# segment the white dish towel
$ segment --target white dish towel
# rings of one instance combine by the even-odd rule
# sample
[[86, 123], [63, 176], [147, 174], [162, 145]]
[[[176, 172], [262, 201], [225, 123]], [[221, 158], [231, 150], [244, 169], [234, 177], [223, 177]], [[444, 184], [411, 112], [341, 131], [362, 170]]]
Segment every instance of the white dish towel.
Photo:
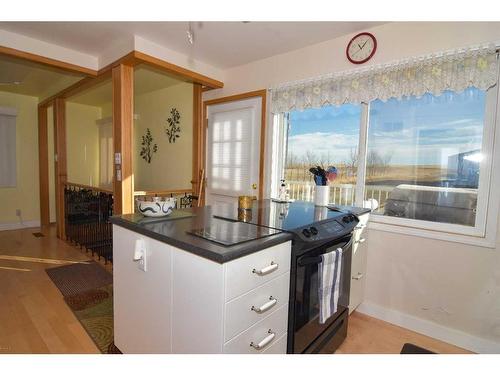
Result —
[[335, 250], [321, 255], [322, 261], [318, 266], [319, 286], [318, 290], [319, 294], [319, 320], [320, 324], [325, 323], [327, 319], [337, 312], [340, 292], [340, 279], [342, 268], [342, 247]]

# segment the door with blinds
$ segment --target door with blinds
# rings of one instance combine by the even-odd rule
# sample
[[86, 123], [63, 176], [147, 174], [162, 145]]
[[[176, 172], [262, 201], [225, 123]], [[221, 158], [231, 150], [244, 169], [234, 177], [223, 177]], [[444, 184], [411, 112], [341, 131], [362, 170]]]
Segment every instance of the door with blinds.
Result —
[[206, 204], [212, 206], [216, 213], [220, 213], [237, 202], [237, 197], [241, 195], [257, 196], [259, 184], [260, 148], [261, 114], [262, 107], [261, 98], [253, 98], [221, 104], [211, 105], [207, 107], [208, 126], [207, 130], [206, 181]]

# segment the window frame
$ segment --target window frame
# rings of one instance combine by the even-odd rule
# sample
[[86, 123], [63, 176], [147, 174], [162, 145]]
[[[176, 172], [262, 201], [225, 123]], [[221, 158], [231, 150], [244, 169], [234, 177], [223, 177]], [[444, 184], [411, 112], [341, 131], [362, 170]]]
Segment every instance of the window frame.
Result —
[[[500, 194], [494, 194], [493, 186], [500, 186], [500, 138], [496, 131], [497, 124], [500, 124], [500, 101], [498, 76], [497, 72], [497, 84], [486, 91], [485, 112], [482, 145], [482, 151], [486, 156], [480, 167], [475, 227], [456, 224], [444, 223], [372, 214], [370, 221], [369, 228], [389, 232], [474, 245], [484, 247], [494, 248], [496, 244], [496, 238], [498, 227], [498, 211], [500, 207]], [[358, 149], [358, 172], [355, 190], [355, 205], [362, 207], [366, 186], [366, 161], [368, 145], [368, 139], [370, 103], [361, 103], [362, 108]], [[279, 161], [285, 155], [283, 149], [288, 141], [280, 138], [287, 137], [287, 132], [282, 132], [284, 114], [272, 115], [274, 130], [272, 139], [279, 138], [274, 144], [269, 163], [273, 171], [271, 193], [277, 191], [277, 187], [283, 173], [285, 161]]]

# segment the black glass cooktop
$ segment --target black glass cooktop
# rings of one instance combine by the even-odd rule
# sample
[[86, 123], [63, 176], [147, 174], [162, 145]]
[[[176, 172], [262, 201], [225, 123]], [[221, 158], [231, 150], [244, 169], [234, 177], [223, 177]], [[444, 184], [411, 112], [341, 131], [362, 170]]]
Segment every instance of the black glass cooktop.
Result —
[[268, 200], [259, 200], [254, 202], [251, 212], [242, 217], [238, 217], [238, 211], [236, 206], [227, 206], [224, 211], [218, 211], [215, 217], [225, 219], [242, 221], [253, 224], [288, 231], [328, 219], [333, 219], [350, 212], [348, 209], [333, 210], [326, 207], [315, 206], [312, 202], [297, 201], [289, 203], [279, 203]]
[[280, 233], [282, 232], [280, 230], [264, 227], [257, 226], [241, 222], [237, 222], [221, 220], [211, 220], [209, 226], [191, 230], [186, 233], [226, 246], [230, 246], [257, 239]]

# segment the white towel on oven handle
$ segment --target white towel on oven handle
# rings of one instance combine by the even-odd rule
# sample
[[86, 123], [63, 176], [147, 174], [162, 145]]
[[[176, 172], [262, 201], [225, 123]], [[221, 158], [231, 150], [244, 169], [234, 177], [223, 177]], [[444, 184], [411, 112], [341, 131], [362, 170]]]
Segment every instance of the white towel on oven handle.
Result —
[[342, 248], [338, 248], [335, 250], [321, 255], [322, 261], [318, 266], [319, 286], [318, 284], [319, 302], [319, 320], [320, 324], [326, 323], [327, 319], [337, 312], [340, 292], [340, 278], [342, 270]]

